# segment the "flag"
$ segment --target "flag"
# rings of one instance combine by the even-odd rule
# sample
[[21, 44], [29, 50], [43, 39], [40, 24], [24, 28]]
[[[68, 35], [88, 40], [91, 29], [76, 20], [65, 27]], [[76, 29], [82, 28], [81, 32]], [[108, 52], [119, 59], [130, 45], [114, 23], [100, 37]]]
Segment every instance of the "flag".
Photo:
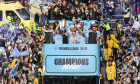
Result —
[[28, 51], [24, 51], [20, 53], [20, 56], [25, 56], [29, 55], [29, 52]]
[[14, 68], [10, 71], [11, 76], [14, 77], [16, 74], [18, 67], [20, 63], [20, 61], [18, 61]]
[[15, 47], [12, 52], [11, 51], [10, 57], [17, 57], [21, 54], [20, 53], [16, 47]]
[[10, 57], [14, 57], [25, 56], [29, 55], [29, 52], [27, 51], [19, 52], [17, 48], [15, 47], [12, 52], [11, 51]]

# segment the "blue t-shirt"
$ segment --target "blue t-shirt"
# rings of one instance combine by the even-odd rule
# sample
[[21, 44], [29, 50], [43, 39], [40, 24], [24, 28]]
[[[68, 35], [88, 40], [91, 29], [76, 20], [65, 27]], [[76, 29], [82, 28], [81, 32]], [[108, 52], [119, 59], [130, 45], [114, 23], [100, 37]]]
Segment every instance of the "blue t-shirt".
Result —
[[97, 33], [97, 37], [100, 37], [100, 31], [96, 31]]
[[11, 34], [9, 37], [9, 35], [5, 35], [4, 38], [9, 40], [13, 39], [12, 38]]
[[54, 37], [55, 44], [62, 44], [63, 42], [63, 38], [61, 34], [59, 35], [56, 34]]
[[78, 37], [77, 36], [73, 37], [72, 35], [70, 36], [69, 37], [69, 44], [78, 44], [80, 43], [74, 40], [78, 40]]
[[80, 42], [79, 44], [85, 44], [85, 37], [84, 39], [83, 35], [77, 35], [77, 40], [81, 41]]

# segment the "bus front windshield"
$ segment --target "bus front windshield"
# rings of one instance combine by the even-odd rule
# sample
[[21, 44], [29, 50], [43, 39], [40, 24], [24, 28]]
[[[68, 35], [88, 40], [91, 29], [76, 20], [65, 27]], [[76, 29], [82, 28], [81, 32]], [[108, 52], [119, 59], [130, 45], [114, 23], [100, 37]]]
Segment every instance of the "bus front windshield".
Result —
[[27, 13], [27, 9], [26, 11], [23, 7], [23, 9], [17, 9], [16, 11], [21, 18], [25, 20], [30, 20], [30, 16], [28, 12]]

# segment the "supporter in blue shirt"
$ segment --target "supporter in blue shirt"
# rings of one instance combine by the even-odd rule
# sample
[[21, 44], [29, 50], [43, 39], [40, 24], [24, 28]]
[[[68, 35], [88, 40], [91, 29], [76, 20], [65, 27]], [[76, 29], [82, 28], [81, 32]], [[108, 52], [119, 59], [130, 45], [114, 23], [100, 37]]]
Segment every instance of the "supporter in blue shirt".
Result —
[[96, 40], [98, 41], [99, 40], [101, 35], [100, 36], [100, 31], [98, 31], [96, 26], [92, 26], [89, 30], [89, 32], [96, 32], [97, 33]]
[[55, 30], [54, 35], [53, 39], [54, 38], [55, 45], [56, 44], [63, 44], [63, 37], [60, 32], [59, 25], [58, 25]]
[[81, 30], [77, 25], [73, 26], [75, 25], [71, 25], [70, 28], [67, 33], [68, 33], [69, 36], [71, 36], [73, 31], [76, 31], [76, 35], [79, 31], [82, 32], [82, 28]]
[[3, 37], [6, 39], [11, 40], [12, 38], [11, 32], [7, 32], [9, 33]]
[[60, 30], [57, 30], [56, 35], [54, 35], [54, 38], [55, 44], [62, 44], [63, 42], [62, 43], [63, 39], [63, 38], [61, 34], [60, 35]]
[[69, 39], [69, 44], [79, 44], [80, 42], [80, 41], [76, 35], [76, 31], [73, 31], [72, 34]]
[[77, 39], [81, 42], [78, 44], [85, 44], [86, 39], [85, 38], [81, 32], [80, 31], [78, 36], [77, 34]]

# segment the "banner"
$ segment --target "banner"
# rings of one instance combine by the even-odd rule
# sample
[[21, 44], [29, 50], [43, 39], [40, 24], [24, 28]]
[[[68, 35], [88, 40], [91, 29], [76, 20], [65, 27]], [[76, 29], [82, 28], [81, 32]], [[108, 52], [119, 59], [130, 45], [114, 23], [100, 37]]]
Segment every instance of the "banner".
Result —
[[61, 76], [99, 76], [99, 60], [98, 45], [96, 44], [83, 44], [85, 45], [75, 44], [44, 44], [43, 49], [43, 75], [46, 76], [44, 75], [50, 76], [48, 75]]
[[63, 73], [67, 72], [72, 73], [70, 72], [77, 73], [81, 72], [88, 73], [86, 72], [92, 73], [90, 72], [95, 73], [96, 71], [96, 67], [97, 69], [96, 65], [96, 61], [97, 61], [95, 56], [85, 55], [81, 56], [83, 55], [62, 55], [64, 56], [60, 55], [56, 55], [54, 56], [50, 55], [50, 56], [48, 55], [46, 59], [47, 63], [46, 65], [48, 69], [47, 72], [50, 73], [50, 72], [52, 73], [56, 73], [60, 72]]

